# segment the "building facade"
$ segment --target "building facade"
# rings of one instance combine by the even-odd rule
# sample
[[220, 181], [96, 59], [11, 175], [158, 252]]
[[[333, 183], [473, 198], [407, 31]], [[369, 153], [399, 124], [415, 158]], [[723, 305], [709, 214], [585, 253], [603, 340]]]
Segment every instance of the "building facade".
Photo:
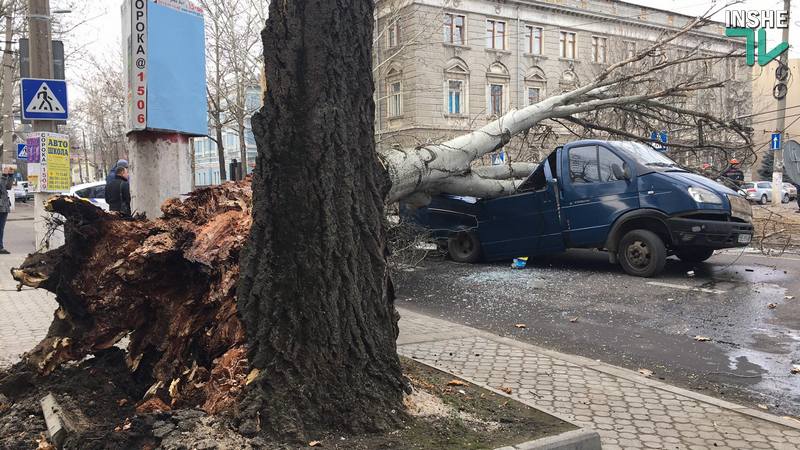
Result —
[[[209, 137], [200, 137], [193, 140], [194, 156], [194, 181], [196, 186], [204, 186], [218, 184], [225, 180], [221, 180], [217, 146], [216, 142]], [[234, 159], [241, 162], [240, 141], [238, 130], [233, 126], [227, 126], [222, 129], [222, 138], [225, 156], [226, 172], [230, 178], [230, 164]], [[247, 174], [251, 173], [255, 167], [257, 152], [256, 144], [250, 121], [251, 117], [247, 117], [245, 121], [244, 140], [247, 157]], [[256, 111], [262, 104], [262, 87], [254, 86], [247, 90], [245, 105], [248, 111]], [[215, 130], [209, 129], [209, 136], [215, 136]]]
[[[694, 18], [614, 0], [511, 1], [479, 0], [382, 0], [377, 3], [374, 73], [376, 82], [376, 137], [379, 146], [413, 146], [442, 141], [474, 130], [514, 108], [522, 108], [550, 96], [570, 90], [590, 80], [607, 66], [625, 59], [648, 46], [666, 32], [678, 30]], [[690, 102], [708, 112], [732, 117], [747, 116], [751, 110], [750, 68], [744, 65], [743, 58], [692, 63], [672, 68], [675, 76], [688, 76], [700, 70], [707, 70], [714, 78], [738, 80], [734, 89], [719, 89], [703, 93]], [[743, 42], [725, 37], [723, 25], [715, 23], [675, 41], [662, 58], [680, 57], [694, 51], [701, 55], [721, 55], [745, 48]], [[506, 149], [520, 158], [537, 161], [551, 151], [553, 147], [574, 137], [558, 126], [553, 126], [553, 139], [534, 142], [513, 141]], [[699, 164], [716, 156], [695, 152], [680, 155], [685, 164]], [[697, 130], [674, 130], [669, 139], [696, 140]], [[720, 165], [726, 161], [708, 161]]]

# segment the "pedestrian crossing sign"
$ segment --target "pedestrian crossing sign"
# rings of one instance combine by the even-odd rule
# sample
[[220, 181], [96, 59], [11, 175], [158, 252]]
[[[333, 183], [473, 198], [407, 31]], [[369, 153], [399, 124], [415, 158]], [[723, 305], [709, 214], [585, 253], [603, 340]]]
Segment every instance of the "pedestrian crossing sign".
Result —
[[68, 119], [67, 89], [65, 80], [35, 79], [26, 78], [21, 80], [22, 100], [22, 118], [25, 120], [55, 120], [62, 121]]

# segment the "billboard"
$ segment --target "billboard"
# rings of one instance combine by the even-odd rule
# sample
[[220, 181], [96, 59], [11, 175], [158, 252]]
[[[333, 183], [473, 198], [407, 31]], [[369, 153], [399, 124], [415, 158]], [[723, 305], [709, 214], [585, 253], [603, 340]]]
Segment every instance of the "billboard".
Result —
[[123, 44], [124, 48], [128, 131], [146, 130], [175, 132], [196, 136], [205, 136], [208, 130], [207, 119], [205, 56], [205, 40], [203, 10], [198, 1], [190, 0], [124, 0], [122, 7]]
[[29, 192], [69, 192], [71, 185], [71, 174], [69, 137], [62, 134], [43, 132], [34, 134], [26, 140], [28, 151], [28, 170]]

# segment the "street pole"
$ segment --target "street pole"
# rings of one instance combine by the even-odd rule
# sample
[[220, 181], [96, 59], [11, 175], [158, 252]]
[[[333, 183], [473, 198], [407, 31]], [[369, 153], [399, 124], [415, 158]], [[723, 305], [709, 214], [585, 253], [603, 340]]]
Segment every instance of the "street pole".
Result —
[[[29, 0], [29, 13], [28, 17], [29, 27], [30, 63], [30, 74], [31, 78], [51, 79], [53, 75], [51, 39], [51, 22], [49, 0]], [[50, 194], [43, 192], [35, 192], [34, 197], [34, 227], [35, 241], [37, 246], [41, 244], [47, 232], [46, 212], [43, 208]], [[34, 132], [57, 132], [57, 124], [51, 121], [32, 120], [32, 128]]]
[[[777, 111], [776, 132], [781, 134], [780, 148], [774, 151], [773, 160], [772, 193], [772, 202], [773, 206], [780, 206], [782, 203], [783, 165], [783, 153], [782, 149], [785, 141], [785, 137], [786, 95], [778, 100]], [[780, 64], [788, 68], [788, 55], [789, 51], [788, 49], [780, 55]], [[787, 13], [788, 18], [787, 22], [791, 24], [790, 0], [784, 0], [784, 9]], [[791, 25], [790, 25], [783, 29], [782, 36], [782, 42], [789, 42], [789, 32]]]

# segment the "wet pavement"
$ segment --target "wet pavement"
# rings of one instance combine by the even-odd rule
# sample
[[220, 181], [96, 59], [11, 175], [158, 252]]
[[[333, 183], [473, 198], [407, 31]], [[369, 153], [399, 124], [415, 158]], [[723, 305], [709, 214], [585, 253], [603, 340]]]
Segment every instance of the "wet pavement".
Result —
[[[800, 256], [765, 257], [743, 251], [719, 253], [706, 263], [692, 265], [670, 258], [664, 274], [651, 280], [628, 276], [618, 266], [609, 264], [605, 253], [593, 251], [571, 251], [565, 254], [531, 261], [525, 270], [510, 269], [509, 264], [460, 264], [444, 260], [425, 261], [420, 268], [402, 270], [395, 276], [399, 306], [560, 351], [576, 354], [634, 370], [645, 369], [653, 371], [653, 377], [706, 394], [768, 410], [773, 414], [800, 416], [800, 375], [791, 375], [791, 365], [800, 363]], [[709, 341], [696, 341], [697, 336], [708, 337]]]

